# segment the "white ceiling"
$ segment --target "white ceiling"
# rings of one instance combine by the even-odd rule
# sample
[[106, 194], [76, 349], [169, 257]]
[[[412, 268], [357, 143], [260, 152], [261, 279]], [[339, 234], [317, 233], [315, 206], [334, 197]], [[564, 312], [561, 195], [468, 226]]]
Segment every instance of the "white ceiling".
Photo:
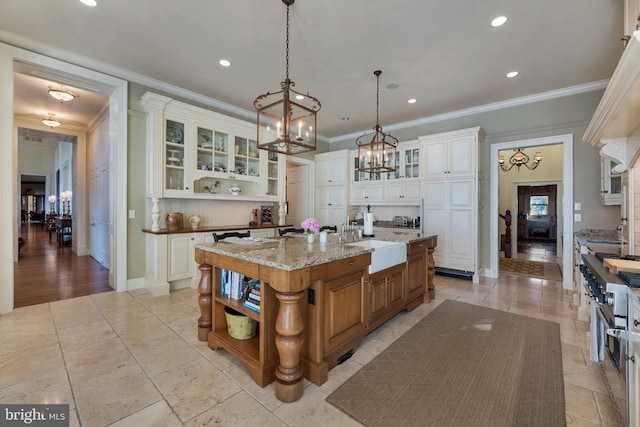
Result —
[[[375, 125], [376, 87], [374, 69], [381, 69], [380, 124], [384, 126], [610, 79], [622, 50], [623, 0], [548, 0], [526, 1], [500, 0], [467, 1], [459, 0], [298, 0], [291, 6], [290, 55], [290, 76], [299, 91], [308, 92], [319, 99], [323, 105], [318, 117], [318, 133], [327, 139], [369, 130]], [[98, 7], [86, 7], [77, 0], [49, 0], [45, 1], [3, 0], [0, 16], [0, 41], [27, 46], [43, 52], [61, 52], [98, 61], [96, 69], [151, 83], [135, 75], [145, 76], [242, 109], [248, 118], [254, 116], [253, 99], [266, 91], [276, 91], [285, 74], [284, 41], [286, 8], [280, 0], [242, 0], [224, 1], [202, 0], [98, 0]], [[76, 88], [81, 97], [63, 105], [43, 105], [49, 80], [25, 67], [15, 79], [16, 114], [38, 117], [53, 109], [60, 120], [76, 124], [88, 123], [89, 116], [104, 107], [105, 97], [91, 95], [100, 88]], [[499, 14], [510, 18], [502, 28], [492, 28], [488, 23]], [[226, 69], [217, 64], [222, 57], [231, 60], [232, 66]], [[515, 69], [521, 74], [510, 80], [504, 75]], [[385, 89], [388, 83], [398, 83], [398, 89]], [[418, 99], [415, 104], [407, 104], [409, 97]]]

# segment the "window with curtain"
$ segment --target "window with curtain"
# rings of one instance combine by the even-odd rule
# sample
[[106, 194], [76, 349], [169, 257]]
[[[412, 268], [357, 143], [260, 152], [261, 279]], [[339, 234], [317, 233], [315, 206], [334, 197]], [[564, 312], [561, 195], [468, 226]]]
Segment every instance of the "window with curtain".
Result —
[[529, 204], [530, 208], [529, 211], [529, 215], [533, 216], [537, 216], [548, 215], [548, 210], [549, 196], [530, 196]]

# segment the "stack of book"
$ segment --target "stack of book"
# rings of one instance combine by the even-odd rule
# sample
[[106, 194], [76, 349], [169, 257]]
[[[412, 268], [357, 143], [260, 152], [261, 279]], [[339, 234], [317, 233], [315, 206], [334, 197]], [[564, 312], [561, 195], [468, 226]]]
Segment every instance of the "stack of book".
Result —
[[245, 300], [243, 301], [243, 305], [257, 312], [260, 312], [260, 303], [261, 299], [260, 290], [260, 282], [256, 280], [251, 279], [248, 284], [248, 289]]
[[251, 279], [239, 273], [230, 270], [222, 269], [221, 272], [221, 296], [227, 298], [238, 300], [242, 300], [247, 292], [248, 282]]

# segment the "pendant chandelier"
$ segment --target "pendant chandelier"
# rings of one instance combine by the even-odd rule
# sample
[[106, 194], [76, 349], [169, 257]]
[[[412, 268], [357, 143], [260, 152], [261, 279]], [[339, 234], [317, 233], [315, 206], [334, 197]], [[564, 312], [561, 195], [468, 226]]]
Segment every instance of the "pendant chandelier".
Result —
[[498, 155], [498, 164], [501, 169], [506, 172], [510, 171], [514, 166], [517, 166], [519, 172], [520, 167], [523, 166], [530, 170], [534, 170], [540, 163], [542, 159], [542, 154], [539, 150], [534, 154], [533, 161], [529, 165], [530, 157], [522, 151], [519, 147], [518, 149], [514, 149], [515, 153], [510, 157], [509, 162], [509, 166], [506, 165], [504, 155]]
[[62, 122], [61, 122], [55, 118], [55, 114], [53, 113], [48, 113], [48, 117], [40, 120], [43, 124], [52, 128], [62, 125]]
[[49, 86], [48, 94], [57, 100], [61, 102], [61, 103], [70, 101], [79, 96], [67, 90], [66, 91], [61, 83], [60, 87], [56, 89]]
[[257, 111], [257, 130], [258, 148], [273, 152], [287, 154], [297, 154], [316, 150], [316, 116], [321, 107], [319, 100], [308, 93], [304, 94], [293, 89], [295, 83], [289, 79], [289, 6], [293, 4], [295, 0], [281, 0], [287, 6], [286, 23], [286, 79], [280, 83], [281, 90], [272, 93], [268, 92], [257, 97], [254, 101], [254, 106]]
[[376, 106], [376, 123], [373, 134], [363, 135], [356, 139], [356, 143], [358, 146], [358, 165], [356, 169], [361, 172], [375, 173], [395, 171], [395, 161], [397, 154], [396, 150], [398, 142], [397, 138], [385, 133], [379, 123], [379, 82], [382, 71], [377, 70], [373, 72], [377, 79]]

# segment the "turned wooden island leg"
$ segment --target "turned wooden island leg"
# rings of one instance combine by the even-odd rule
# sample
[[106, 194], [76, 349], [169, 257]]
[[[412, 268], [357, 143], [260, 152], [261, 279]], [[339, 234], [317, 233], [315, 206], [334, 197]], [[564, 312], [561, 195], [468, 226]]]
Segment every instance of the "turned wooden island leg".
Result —
[[435, 248], [431, 247], [427, 249], [427, 265], [428, 263], [427, 272], [427, 285], [428, 287], [427, 292], [430, 300], [435, 298], [435, 288], [433, 280], [435, 275], [435, 261], [433, 255]]
[[207, 264], [202, 264], [197, 267], [201, 273], [201, 277], [199, 282], [198, 289], [199, 294], [198, 301], [199, 307], [201, 312], [201, 316], [198, 320], [198, 339], [201, 341], [207, 341], [209, 333], [212, 329], [212, 266]]
[[303, 321], [300, 310], [299, 304], [305, 292], [285, 293], [276, 291], [276, 297], [280, 304], [275, 326], [276, 332], [275, 342], [279, 357], [279, 364], [276, 370], [275, 394], [278, 399], [285, 402], [292, 402], [297, 400], [303, 395], [303, 369], [300, 363], [300, 358], [303, 342]]

